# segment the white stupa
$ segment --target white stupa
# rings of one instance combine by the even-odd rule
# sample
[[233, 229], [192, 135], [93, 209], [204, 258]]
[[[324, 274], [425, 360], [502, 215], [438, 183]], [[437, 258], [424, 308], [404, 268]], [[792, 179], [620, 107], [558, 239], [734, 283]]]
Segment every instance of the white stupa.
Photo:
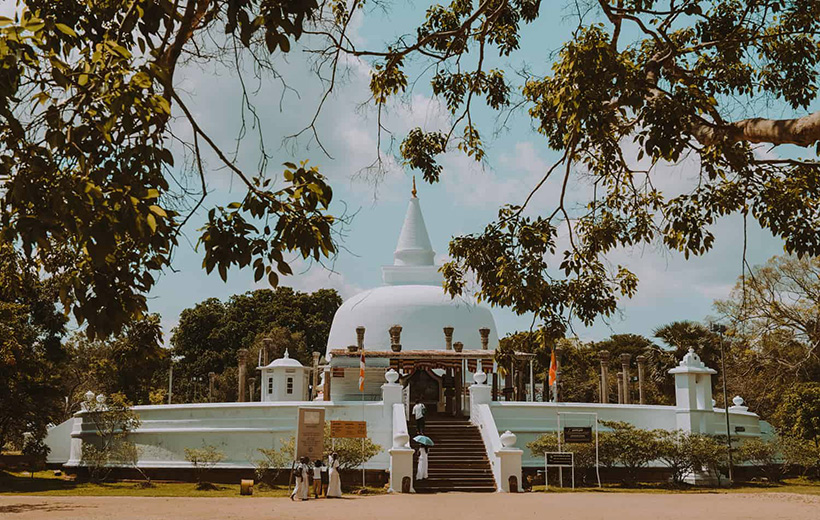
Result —
[[347, 300], [336, 312], [331, 328], [326, 353], [333, 349], [342, 349], [357, 344], [355, 328], [362, 325], [366, 328], [365, 347], [369, 350], [390, 350], [389, 328], [395, 324], [402, 325], [401, 341], [402, 351], [445, 349], [443, 327], [454, 327], [453, 342], [463, 342], [465, 349], [481, 349], [479, 328], [490, 328], [488, 348], [495, 349], [499, 343], [492, 312], [485, 306], [477, 305], [473, 299], [465, 297], [452, 298], [444, 292], [442, 285], [443, 278], [434, 262], [435, 257], [414, 186], [394, 255], [394, 264], [382, 267], [383, 286], [360, 293]]

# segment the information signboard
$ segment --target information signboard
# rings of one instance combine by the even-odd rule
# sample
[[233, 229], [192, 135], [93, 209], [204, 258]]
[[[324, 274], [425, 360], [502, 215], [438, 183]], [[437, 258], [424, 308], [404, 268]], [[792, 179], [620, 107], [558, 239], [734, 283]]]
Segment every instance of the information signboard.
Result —
[[331, 438], [366, 438], [367, 434], [366, 421], [331, 421]]
[[299, 408], [296, 444], [296, 458], [297, 460], [305, 456], [313, 460], [322, 458], [324, 449], [324, 420], [325, 412], [324, 408]]
[[592, 443], [592, 427], [564, 427], [564, 442], [569, 443]]
[[557, 451], [552, 453], [546, 453], [546, 463], [548, 466], [563, 467], [572, 467], [573, 463], [573, 453], [565, 452], [558, 453]]

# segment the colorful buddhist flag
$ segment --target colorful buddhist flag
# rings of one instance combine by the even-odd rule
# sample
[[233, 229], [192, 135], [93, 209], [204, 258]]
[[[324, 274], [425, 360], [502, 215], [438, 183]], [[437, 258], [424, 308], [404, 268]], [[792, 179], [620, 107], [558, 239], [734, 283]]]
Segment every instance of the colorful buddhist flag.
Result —
[[556, 374], [557, 370], [555, 352], [553, 348], [551, 356], [549, 371], [549, 386], [551, 387], [555, 385], [556, 381]]
[[360, 358], [359, 381], [359, 388], [360, 392], [364, 392], [365, 370], [366, 365], [365, 360], [364, 348], [362, 348], [360, 352]]

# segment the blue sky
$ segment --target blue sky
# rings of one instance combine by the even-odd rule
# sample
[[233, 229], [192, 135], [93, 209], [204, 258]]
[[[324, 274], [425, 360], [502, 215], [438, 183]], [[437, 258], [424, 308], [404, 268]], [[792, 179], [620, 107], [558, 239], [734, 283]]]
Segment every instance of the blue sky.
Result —
[[[317, 78], [306, 62], [306, 55], [298, 45], [287, 57], [276, 57], [276, 69], [299, 95], [285, 91], [281, 110], [282, 83], [270, 77], [250, 87], [259, 90], [250, 98], [261, 118], [261, 130], [273, 158], [267, 172], [275, 176], [281, 162], [309, 159], [330, 179], [335, 193], [334, 211], [356, 212], [332, 271], [296, 262], [296, 275], [281, 281], [301, 291], [333, 286], [345, 297], [381, 283], [380, 266], [390, 263], [410, 193], [411, 174], [386, 153], [388, 172], [376, 182], [361, 172], [376, 156], [376, 119], [373, 110], [359, 106], [367, 100], [368, 65], [364, 62], [348, 61], [343, 79], [324, 108], [317, 125], [318, 134], [333, 158], [328, 157], [305, 137], [283, 147], [281, 139], [300, 130], [310, 121], [322, 90]], [[451, 236], [480, 231], [495, 216], [500, 204], [521, 202], [535, 182], [558, 156], [534, 130], [524, 112], [512, 119], [507, 130], [489, 139], [487, 161], [482, 166], [454, 152], [445, 157], [441, 184], [430, 186], [419, 182], [419, 196], [434, 248], [443, 260]], [[677, 320], [701, 320], [711, 313], [714, 299], [727, 297], [741, 271], [742, 221], [735, 215], [718, 222], [716, 248], [705, 257], [686, 261], [680, 255], [652, 247], [617, 252], [611, 260], [631, 268], [641, 278], [637, 297], [623, 302], [619, 316], [576, 331], [581, 339], [602, 339], [613, 333], [651, 334], [654, 327]], [[264, 286], [253, 282], [251, 270], [231, 270], [226, 284], [215, 274], [208, 276], [201, 267], [201, 256], [192, 247], [206, 211], [201, 211], [190, 223], [174, 259], [174, 271], [164, 273], [150, 296], [150, 311], [161, 313], [166, 333], [176, 324], [180, 311], [210, 297], [223, 298]], [[204, 66], [188, 66], [178, 72], [178, 83], [201, 126], [226, 150], [232, 150], [240, 127], [241, 91], [236, 72], [213, 62]], [[548, 73], [552, 55], [569, 36], [573, 23], [558, 2], [544, 2], [540, 20], [524, 31], [524, 49], [493, 64], [518, 69], [526, 64], [533, 72]], [[400, 2], [387, 15], [374, 10], [354, 20], [352, 36], [361, 47], [379, 48], [400, 33], [412, 33], [427, 3]], [[449, 116], [432, 99], [424, 79], [399, 102], [391, 105], [385, 122], [398, 139], [416, 125], [429, 130], [446, 125]], [[211, 156], [206, 163], [210, 195], [205, 206], [226, 203], [242, 196], [241, 186]], [[747, 260], [756, 265], [783, 251], [781, 242], [750, 224]], [[662, 169], [661, 184], [673, 192], [696, 174], [693, 163], [684, 163]], [[516, 316], [503, 308], [493, 310], [500, 335], [529, 328], [532, 318]], [[259, 158], [253, 132], [249, 131], [238, 155], [241, 166], [252, 171]], [[533, 202], [533, 211], [549, 207], [557, 192], [548, 182]], [[590, 188], [581, 184], [572, 187], [573, 195], [580, 201]], [[180, 137], [190, 136], [190, 131], [181, 120], [174, 126]], [[484, 113], [485, 137], [494, 124], [491, 114]]]

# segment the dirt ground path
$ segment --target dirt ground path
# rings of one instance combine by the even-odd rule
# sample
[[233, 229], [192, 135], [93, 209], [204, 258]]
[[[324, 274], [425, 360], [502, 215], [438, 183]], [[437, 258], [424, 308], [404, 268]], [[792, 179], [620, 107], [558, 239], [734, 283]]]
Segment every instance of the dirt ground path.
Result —
[[366, 520], [382, 518], [392, 520], [435, 520], [506, 519], [630, 520], [659, 519], [678, 520], [713, 519], [818, 520], [820, 516], [820, 497], [785, 493], [733, 494], [646, 494], [574, 493], [554, 494], [530, 493], [517, 495], [452, 493], [436, 495], [397, 495], [315, 500], [300, 503], [281, 498], [172, 498], [0, 496], [0, 518], [12, 520], [56, 519], [63, 520], [159, 520], [302, 519], [341, 520], [345, 519]]

